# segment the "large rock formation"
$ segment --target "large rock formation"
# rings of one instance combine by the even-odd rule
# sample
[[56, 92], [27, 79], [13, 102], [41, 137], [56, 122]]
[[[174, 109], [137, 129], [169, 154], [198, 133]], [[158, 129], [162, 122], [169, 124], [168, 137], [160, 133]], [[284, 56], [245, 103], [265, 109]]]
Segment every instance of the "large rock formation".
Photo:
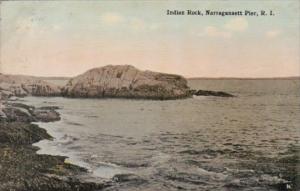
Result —
[[17, 75], [8, 75], [0, 74], [0, 99], [3, 98], [13, 96], [25, 96], [29, 95], [36, 96], [53, 96], [60, 95], [60, 88], [57, 86], [44, 81], [36, 77]]
[[141, 71], [130, 65], [109, 65], [103, 67], [92, 69], [79, 76], [72, 78], [62, 90], [62, 95], [70, 97], [95, 97], [99, 98], [106, 97], [134, 98], [153, 99], [171, 99], [184, 98], [190, 96], [186, 79], [178, 75], [160, 73], [149, 71]]

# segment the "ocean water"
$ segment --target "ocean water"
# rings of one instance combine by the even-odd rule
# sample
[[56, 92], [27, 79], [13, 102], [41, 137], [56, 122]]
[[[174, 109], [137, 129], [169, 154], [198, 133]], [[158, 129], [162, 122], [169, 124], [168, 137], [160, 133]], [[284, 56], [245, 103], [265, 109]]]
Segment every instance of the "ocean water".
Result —
[[187, 99], [163, 101], [116, 99], [74, 99], [58, 97], [49, 98], [39, 97], [27, 97], [22, 99], [25, 103], [37, 106], [60, 106], [59, 112], [62, 118], [59, 122], [43, 123], [38, 123], [40, 127], [44, 128], [54, 137], [54, 141], [44, 140], [34, 144], [41, 148], [37, 153], [68, 156], [67, 161], [88, 168], [91, 176], [103, 180], [112, 181], [112, 186], [106, 190], [145, 190], [149, 191], [164, 190], [280, 190], [295, 189], [295, 180], [287, 181], [299, 172], [299, 163], [286, 159], [299, 157], [300, 123], [300, 80], [190, 80], [189, 85], [194, 89], [217, 90], [229, 92], [237, 96], [233, 98], [209, 97], [199, 96]]

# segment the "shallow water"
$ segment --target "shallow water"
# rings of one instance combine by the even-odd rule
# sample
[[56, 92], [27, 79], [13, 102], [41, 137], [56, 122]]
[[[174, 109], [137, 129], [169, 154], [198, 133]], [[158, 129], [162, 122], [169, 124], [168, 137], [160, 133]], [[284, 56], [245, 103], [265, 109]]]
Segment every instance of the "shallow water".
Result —
[[[59, 106], [62, 120], [54, 123], [38, 123], [56, 138], [52, 141], [45, 140], [35, 144], [42, 149], [37, 152], [44, 154], [64, 155], [69, 157], [69, 161], [89, 169], [94, 176], [114, 180], [111, 190], [252, 190], [278, 190], [278, 185], [283, 183], [284, 189], [294, 186], [286, 181], [285, 169], [275, 161], [289, 155], [290, 147], [299, 148], [300, 134], [299, 130], [300, 118], [300, 80], [194, 80], [189, 82], [191, 87], [197, 89], [220, 90], [235, 94], [236, 98], [202, 97], [197, 97], [181, 100], [160, 101], [116, 99], [81, 99], [30, 97], [22, 99], [29, 104], [36, 106]], [[123, 176], [114, 176], [118, 174], [123, 174]]]

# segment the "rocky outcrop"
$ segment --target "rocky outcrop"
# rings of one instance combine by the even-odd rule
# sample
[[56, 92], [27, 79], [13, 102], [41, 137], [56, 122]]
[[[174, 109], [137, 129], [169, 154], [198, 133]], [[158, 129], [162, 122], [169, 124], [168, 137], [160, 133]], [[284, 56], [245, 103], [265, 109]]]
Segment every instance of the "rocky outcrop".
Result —
[[141, 71], [134, 67], [129, 65], [109, 65], [103, 67], [92, 69], [79, 76], [72, 78], [62, 90], [62, 95], [70, 97], [85, 97], [102, 98], [106, 97], [129, 98], [156, 99], [174, 99], [189, 97], [189, 89], [187, 85], [187, 80], [181, 76], [177, 75], [160, 73], [149, 71]]
[[216, 91], [204, 90], [190, 90], [190, 94], [192, 95], [199, 96], [210, 96], [225, 97], [235, 97], [234, 95], [224, 92], [220, 91]]
[[57, 107], [45, 107], [37, 108], [20, 103], [15, 103], [7, 102], [1, 103], [0, 101], [0, 121], [11, 122], [17, 121], [20, 122], [36, 122], [38, 121], [47, 122], [60, 120], [60, 116], [58, 112], [56, 111]]
[[29, 95], [36, 96], [53, 96], [60, 95], [60, 88], [57, 86], [44, 81], [36, 77], [17, 75], [8, 75], [0, 74], [0, 99], [6, 98], [12, 96], [25, 96]]
[[[41, 79], [48, 79], [48, 78], [17, 75], [5, 75], [0, 73], [0, 100], [6, 99], [13, 96], [60, 96], [90, 98], [125, 98], [148, 99], [161, 99], [159, 100], [185, 98], [193, 96], [207, 96], [230, 97], [235, 97], [234, 95], [220, 91], [198, 90], [190, 90], [187, 84], [187, 80], [183, 77], [178, 75], [161, 73], [149, 71], [141, 71], [134, 67], [129, 65], [109, 65], [103, 67], [91, 69], [80, 75], [70, 79], [66, 85], [62, 88], [56, 85], [47, 82]], [[67, 80], [69, 78], [63, 78], [63, 80]]]

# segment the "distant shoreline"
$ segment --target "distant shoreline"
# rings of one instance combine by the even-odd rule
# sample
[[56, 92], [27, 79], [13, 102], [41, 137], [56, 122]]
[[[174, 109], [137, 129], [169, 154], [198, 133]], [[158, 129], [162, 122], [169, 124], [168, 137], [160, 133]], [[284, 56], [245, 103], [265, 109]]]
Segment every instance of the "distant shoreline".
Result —
[[[246, 78], [240, 77], [190, 77], [186, 77], [187, 80], [283, 80], [300, 79], [300, 76], [292, 76], [290, 77], [256, 77], [244, 77]], [[72, 78], [73, 77], [37, 77], [46, 80], [68, 80]]]
[[300, 80], [300, 76], [293, 76], [289, 77], [263, 77], [253, 78], [249, 77], [245, 78], [233, 77], [214, 77], [216, 78], [212, 77], [197, 77], [185, 78], [188, 80]]
[[[300, 80], [300, 76], [296, 76], [278, 77], [187, 77], [183, 75], [180, 75], [186, 78], [188, 80]], [[30, 77], [34, 77], [43, 80], [69, 80], [74, 77], [56, 76], [39, 76], [29, 75]], [[11, 75], [22, 76], [26, 76], [28, 75], [16, 74], [6, 74], [6, 73], [2, 75]]]

